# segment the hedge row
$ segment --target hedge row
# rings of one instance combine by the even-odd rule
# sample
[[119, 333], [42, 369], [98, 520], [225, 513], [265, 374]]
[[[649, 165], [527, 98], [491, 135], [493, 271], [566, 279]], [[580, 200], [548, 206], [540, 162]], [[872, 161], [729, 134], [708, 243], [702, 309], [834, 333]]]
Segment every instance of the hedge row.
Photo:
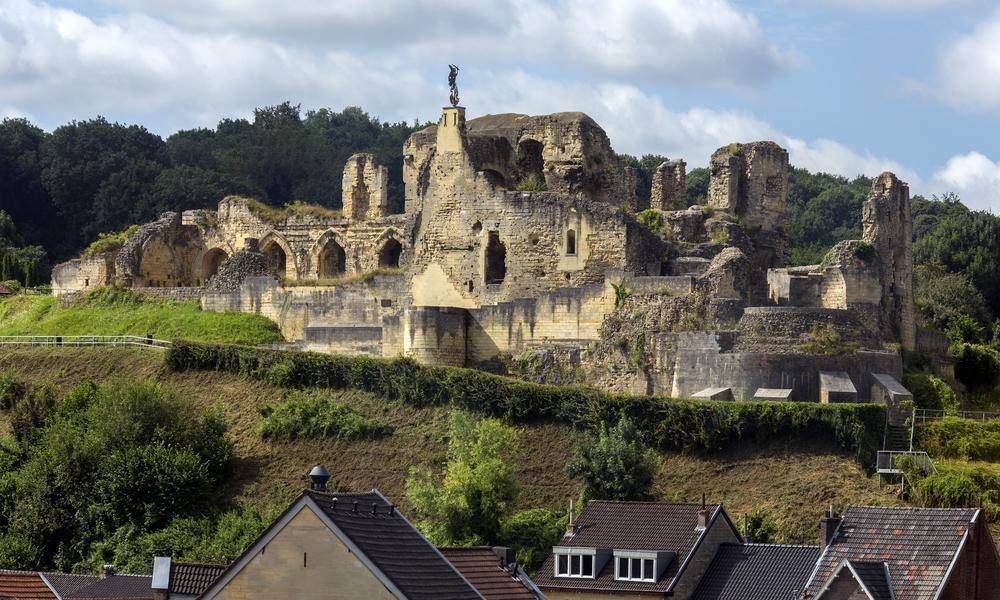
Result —
[[358, 389], [413, 406], [454, 406], [518, 422], [545, 418], [588, 429], [596, 429], [600, 423], [613, 423], [626, 413], [658, 448], [692, 451], [718, 451], [742, 442], [760, 442], [777, 438], [828, 439], [855, 455], [862, 464], [871, 465], [881, 445], [885, 414], [883, 406], [872, 404], [840, 404], [700, 401], [660, 397], [615, 395], [588, 388], [540, 385], [469, 369], [424, 366], [405, 358], [389, 359], [296, 352], [178, 341], [167, 353], [167, 363], [172, 370], [213, 370], [254, 377], [282, 387], [324, 387], [338, 389]]

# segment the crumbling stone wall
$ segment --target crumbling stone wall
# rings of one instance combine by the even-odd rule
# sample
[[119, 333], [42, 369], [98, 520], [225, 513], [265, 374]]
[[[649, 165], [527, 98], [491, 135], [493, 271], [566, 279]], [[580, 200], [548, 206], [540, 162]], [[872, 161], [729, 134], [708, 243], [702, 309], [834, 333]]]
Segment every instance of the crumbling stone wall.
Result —
[[115, 251], [96, 254], [75, 259], [56, 265], [52, 271], [51, 282], [53, 295], [62, 296], [68, 294], [78, 294], [113, 282], [115, 278]]
[[653, 174], [650, 201], [650, 208], [666, 211], [675, 211], [684, 210], [687, 206], [686, 177], [686, 163], [680, 159], [665, 161], [659, 165]]
[[910, 209], [908, 185], [891, 173], [885, 172], [873, 180], [870, 194], [863, 206], [862, 214], [863, 234], [862, 239], [875, 247], [882, 285], [882, 304], [885, 328], [896, 334], [905, 349], [912, 350], [916, 348], [916, 314], [912, 284], [913, 269], [912, 248], [912, 215]]
[[350, 219], [356, 220], [377, 219], [388, 214], [388, 168], [379, 164], [374, 155], [369, 153], [358, 153], [349, 157], [343, 172], [342, 201], [343, 213]]
[[731, 144], [714, 152], [710, 161], [710, 179], [707, 204], [736, 216], [742, 228], [750, 237], [753, 247], [750, 257], [753, 275], [750, 299], [752, 304], [764, 304], [767, 300], [766, 272], [768, 268], [782, 267], [787, 245], [787, 227], [788, 153], [774, 142], [763, 141], [743, 144]]

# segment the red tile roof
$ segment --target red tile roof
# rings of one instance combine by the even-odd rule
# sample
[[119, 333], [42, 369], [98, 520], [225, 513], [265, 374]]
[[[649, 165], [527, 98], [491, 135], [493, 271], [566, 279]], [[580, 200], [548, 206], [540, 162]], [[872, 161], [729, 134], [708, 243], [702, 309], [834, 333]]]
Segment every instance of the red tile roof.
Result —
[[12, 600], [56, 600], [56, 596], [36, 572], [29, 572], [0, 570], [0, 598], [6, 598]]
[[489, 547], [469, 547], [467, 548], [439, 548], [444, 555], [487, 600], [536, 600], [537, 597], [526, 584], [523, 579], [525, 575], [519, 572], [517, 578], [510, 569], [501, 567], [498, 555]]

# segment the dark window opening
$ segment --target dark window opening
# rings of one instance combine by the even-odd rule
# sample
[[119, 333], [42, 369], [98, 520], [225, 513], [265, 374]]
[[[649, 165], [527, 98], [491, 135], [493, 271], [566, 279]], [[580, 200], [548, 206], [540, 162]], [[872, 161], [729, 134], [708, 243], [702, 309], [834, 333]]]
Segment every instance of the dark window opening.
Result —
[[346, 270], [346, 253], [343, 247], [334, 240], [329, 240], [319, 255], [319, 278], [331, 278], [343, 274]]
[[378, 263], [380, 268], [398, 268], [400, 263], [400, 258], [402, 251], [402, 247], [401, 243], [394, 239], [388, 239], [379, 253], [379, 259]]
[[472, 232], [475, 236], [476, 235], [480, 234], [483, 228], [481, 221], [477, 221], [473, 224], [472, 228]]
[[576, 235], [574, 229], [567, 230], [566, 243], [566, 255], [576, 255]]
[[506, 253], [505, 246], [500, 240], [498, 232], [491, 231], [486, 249], [485, 262], [485, 275], [484, 279], [486, 284], [498, 284], [503, 282], [506, 274], [505, 257]]
[[[535, 140], [523, 140], [518, 146], [516, 161], [517, 174], [521, 189], [540, 190], [545, 188], [544, 163], [542, 156], [543, 144]], [[532, 184], [527, 183], [533, 180]]]
[[285, 252], [277, 242], [272, 241], [264, 247], [263, 252], [267, 260], [269, 268], [280, 277], [285, 277], [286, 273], [286, 264], [287, 258]]
[[569, 571], [568, 566], [568, 562], [569, 556], [562, 554], [564, 555], [558, 555], [558, 573], [561, 575], [568, 575]]
[[582, 575], [587, 577], [593, 576], [593, 555], [584, 555], [582, 558], [583, 561], [582, 566]]
[[489, 169], [482, 171], [486, 181], [496, 189], [507, 189], [507, 184], [506, 179], [500, 172]]

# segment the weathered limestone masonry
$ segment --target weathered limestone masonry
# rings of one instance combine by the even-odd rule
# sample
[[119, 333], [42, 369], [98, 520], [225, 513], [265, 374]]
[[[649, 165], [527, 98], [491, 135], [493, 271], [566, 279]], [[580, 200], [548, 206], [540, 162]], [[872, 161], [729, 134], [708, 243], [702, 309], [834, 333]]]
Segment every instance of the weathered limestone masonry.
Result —
[[913, 261], [912, 256], [912, 214], [910, 209], [908, 185], [889, 173], [883, 173], [873, 181], [872, 190], [863, 207], [862, 217], [864, 241], [874, 246], [878, 260], [879, 272], [882, 284], [883, 326], [892, 331], [896, 331], [905, 349], [914, 350], [916, 346], [916, 313], [912, 290]]
[[169, 213], [139, 228], [118, 251], [78, 259], [55, 267], [53, 293], [67, 297], [112, 282], [177, 298], [199, 293], [204, 310], [255, 312], [277, 321], [290, 347], [334, 353], [411, 357], [425, 363], [503, 370], [538, 381], [585, 383], [614, 391], [748, 400], [761, 388], [789, 390], [794, 400], [842, 399], [853, 386], [862, 401], [901, 377], [899, 346], [915, 345], [908, 191], [891, 173], [877, 178], [864, 209], [864, 239], [839, 242], [819, 265], [785, 268], [788, 154], [772, 141], [732, 144], [713, 153], [707, 206], [687, 207], [684, 160], [665, 161], [653, 175], [650, 210], [636, 220], [636, 175], [612, 149], [605, 131], [583, 113], [487, 115], [467, 121], [464, 107], [445, 107], [437, 124], [412, 134], [403, 147], [404, 214], [389, 214], [387, 169], [370, 154], [354, 154], [344, 167], [342, 211], [297, 204], [279, 210], [245, 198], [225, 197], [216, 209]]
[[677, 159], [663, 162], [655, 171], [652, 178], [651, 196], [650, 207], [660, 210], [669, 211], [684, 210], [687, 206], [686, 177], [686, 165], [684, 161]]
[[750, 301], [760, 304], [766, 301], [766, 269], [783, 266], [787, 239], [787, 222], [788, 153], [774, 142], [755, 142], [747, 144], [731, 144], [714, 152], [710, 162], [709, 206], [723, 210], [735, 216], [745, 232], [750, 236], [753, 246], [751, 258], [753, 279], [750, 291]]

